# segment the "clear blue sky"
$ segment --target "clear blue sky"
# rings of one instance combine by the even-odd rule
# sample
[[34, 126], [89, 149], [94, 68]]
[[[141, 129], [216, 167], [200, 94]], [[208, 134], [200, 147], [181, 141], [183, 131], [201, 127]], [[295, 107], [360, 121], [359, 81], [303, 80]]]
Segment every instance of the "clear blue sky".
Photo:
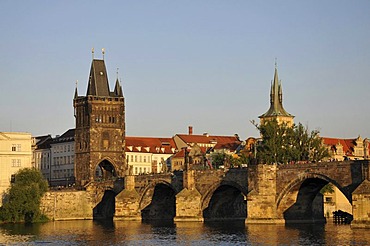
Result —
[[76, 1], [14, 1], [0, 0], [0, 131], [26, 131], [35, 136], [45, 134], [61, 134], [74, 126], [73, 107], [72, 103], [76, 80], [79, 80], [78, 89], [80, 95], [85, 95], [91, 60], [91, 48], [95, 47], [95, 58], [101, 58], [100, 48], [106, 48], [105, 59], [112, 89], [115, 81], [117, 67], [122, 81], [126, 102], [126, 116], [127, 136], [171, 136], [177, 133], [186, 133], [188, 125], [192, 125], [196, 134], [207, 132], [211, 134], [226, 135], [237, 133], [243, 138], [259, 135], [249, 120], [255, 120], [268, 109], [270, 82], [273, 78], [275, 57], [277, 57], [279, 76], [283, 83], [284, 108], [296, 117], [295, 122], [300, 122], [312, 129], [319, 129], [322, 136], [346, 138], [370, 136], [370, 1], [328, 1], [225, 1], [170, 1]]

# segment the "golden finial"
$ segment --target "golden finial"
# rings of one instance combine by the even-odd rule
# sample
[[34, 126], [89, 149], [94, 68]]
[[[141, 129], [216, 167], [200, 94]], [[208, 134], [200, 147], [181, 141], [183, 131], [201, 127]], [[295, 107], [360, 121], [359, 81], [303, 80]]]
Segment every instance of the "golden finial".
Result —
[[102, 51], [103, 59], [104, 61], [105, 49], [106, 48], [102, 48]]
[[94, 46], [92, 49], [92, 59], [94, 59]]

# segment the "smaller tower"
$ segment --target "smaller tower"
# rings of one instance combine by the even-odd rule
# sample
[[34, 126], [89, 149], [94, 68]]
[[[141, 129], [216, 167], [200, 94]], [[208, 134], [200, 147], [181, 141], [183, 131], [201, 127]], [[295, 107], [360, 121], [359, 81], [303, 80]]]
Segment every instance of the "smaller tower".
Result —
[[294, 120], [294, 116], [290, 114], [284, 109], [283, 104], [283, 97], [281, 81], [279, 81], [278, 77], [278, 73], [276, 63], [275, 64], [275, 68], [274, 79], [271, 83], [270, 96], [270, 107], [267, 112], [259, 116], [260, 120], [260, 124], [264, 124], [265, 121], [274, 120], [274, 119], [279, 123], [285, 123], [289, 126], [292, 126], [294, 123], [293, 118]]

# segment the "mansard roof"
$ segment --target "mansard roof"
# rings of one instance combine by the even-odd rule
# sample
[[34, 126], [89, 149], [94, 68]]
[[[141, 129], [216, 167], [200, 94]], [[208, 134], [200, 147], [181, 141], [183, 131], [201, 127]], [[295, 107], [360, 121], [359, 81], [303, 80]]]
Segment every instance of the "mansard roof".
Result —
[[73, 128], [68, 130], [60, 136], [55, 138], [53, 142], [53, 143], [70, 142], [74, 141], [75, 133], [75, 129]]
[[50, 144], [52, 141], [53, 140], [50, 134], [49, 135], [39, 136], [35, 137], [36, 141], [35, 146], [36, 144], [36, 149], [46, 149], [50, 148]]
[[176, 149], [175, 143], [174, 142], [172, 138], [149, 137], [134, 137], [126, 136], [125, 143], [127, 153], [132, 152], [150, 153], [157, 154], [174, 154]]
[[281, 81], [279, 81], [277, 68], [275, 67], [274, 79], [271, 85], [270, 94], [270, 107], [267, 112], [260, 116], [258, 117], [260, 118], [271, 117], [282, 116], [291, 117], [295, 117], [289, 113], [284, 109], [282, 101], [282, 97], [283, 97]]

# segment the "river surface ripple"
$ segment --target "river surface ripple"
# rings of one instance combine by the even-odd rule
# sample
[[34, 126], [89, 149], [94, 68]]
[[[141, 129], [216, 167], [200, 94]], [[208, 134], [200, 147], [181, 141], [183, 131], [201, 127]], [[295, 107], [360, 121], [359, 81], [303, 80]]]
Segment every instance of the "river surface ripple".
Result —
[[61, 221], [42, 223], [30, 225], [18, 224], [0, 225], [0, 245], [7, 245], [370, 245], [370, 229], [353, 229], [348, 225], [336, 225], [329, 221], [326, 225], [246, 225], [242, 222], [205, 223], [195, 222], [150, 223], [119, 221], [96, 222], [88, 220], [84, 221]]

